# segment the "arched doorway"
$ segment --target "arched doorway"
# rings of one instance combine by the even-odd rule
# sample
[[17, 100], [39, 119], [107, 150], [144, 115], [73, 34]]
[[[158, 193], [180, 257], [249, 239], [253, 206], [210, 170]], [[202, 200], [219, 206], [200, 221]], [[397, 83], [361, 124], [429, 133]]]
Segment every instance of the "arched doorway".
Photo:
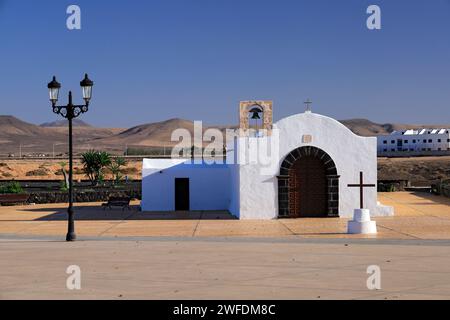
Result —
[[286, 157], [281, 166], [278, 181], [279, 211], [279, 217], [290, 217], [294, 218], [307, 217], [339, 217], [339, 179], [334, 161], [331, 158], [327, 153], [320, 149], [315, 147], [302, 147], [293, 151]]

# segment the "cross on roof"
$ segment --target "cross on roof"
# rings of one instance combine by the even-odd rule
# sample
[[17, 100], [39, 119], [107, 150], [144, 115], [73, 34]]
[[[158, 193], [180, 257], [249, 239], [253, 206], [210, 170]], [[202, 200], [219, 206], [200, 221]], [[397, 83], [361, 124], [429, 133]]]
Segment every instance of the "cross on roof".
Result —
[[304, 103], [306, 107], [306, 112], [311, 112], [311, 108], [312, 102], [310, 99], [307, 99]]
[[358, 184], [349, 184], [348, 187], [356, 187], [360, 188], [360, 209], [364, 209], [364, 188], [367, 187], [376, 187], [376, 185], [374, 184], [364, 184], [364, 181], [363, 172], [360, 172], [360, 183]]

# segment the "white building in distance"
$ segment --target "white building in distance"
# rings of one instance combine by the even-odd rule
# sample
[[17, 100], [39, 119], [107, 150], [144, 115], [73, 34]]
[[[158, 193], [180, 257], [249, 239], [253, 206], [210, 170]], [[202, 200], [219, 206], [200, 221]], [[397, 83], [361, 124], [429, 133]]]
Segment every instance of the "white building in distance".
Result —
[[412, 130], [399, 131], [395, 131], [389, 135], [378, 136], [377, 141], [378, 156], [390, 156], [413, 155], [443, 155], [450, 154], [450, 129], [410, 129]]
[[[266, 219], [311, 217], [348, 218], [353, 217], [353, 210], [362, 206], [370, 210], [373, 216], [386, 216], [393, 215], [393, 208], [381, 205], [377, 201], [377, 157], [376, 138], [357, 136], [341, 123], [331, 118], [308, 111], [300, 114], [295, 114], [272, 124], [272, 101], [245, 101], [240, 104], [240, 134], [228, 142], [226, 163], [209, 164], [202, 160], [196, 162], [190, 159], [143, 159], [142, 196], [141, 207], [143, 211], [158, 212], [216, 210], [228, 211], [238, 219]], [[250, 121], [261, 119], [261, 127], [265, 134], [249, 135]], [[364, 187], [359, 188], [361, 171], [364, 177]], [[260, 154], [263, 146], [270, 146], [270, 151], [264, 148]]]

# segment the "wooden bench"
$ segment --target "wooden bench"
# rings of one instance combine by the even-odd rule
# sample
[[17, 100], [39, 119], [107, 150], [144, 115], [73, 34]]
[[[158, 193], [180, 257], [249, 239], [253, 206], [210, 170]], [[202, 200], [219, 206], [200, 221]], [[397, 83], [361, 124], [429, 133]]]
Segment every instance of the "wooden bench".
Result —
[[24, 204], [28, 202], [29, 196], [28, 194], [0, 194], [0, 205], [9, 205]]
[[103, 203], [102, 205], [105, 211], [106, 209], [107, 208], [112, 209], [112, 207], [122, 207], [122, 210], [125, 210], [126, 207], [129, 210], [131, 210], [130, 204], [131, 198], [129, 197], [110, 197], [107, 203]]

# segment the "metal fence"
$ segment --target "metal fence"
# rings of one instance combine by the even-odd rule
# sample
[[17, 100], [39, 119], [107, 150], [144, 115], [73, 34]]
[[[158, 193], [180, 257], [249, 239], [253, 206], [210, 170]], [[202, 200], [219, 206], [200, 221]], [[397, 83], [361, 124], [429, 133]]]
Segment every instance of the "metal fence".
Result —
[[[177, 154], [173, 155], [174, 146], [133, 146], [125, 145], [122, 149], [118, 146], [114, 147], [100, 147], [96, 148], [94, 144], [76, 144], [74, 147], [74, 158], [80, 158], [82, 153], [90, 150], [105, 151], [114, 156], [122, 156], [128, 158], [141, 158], [146, 157], [153, 158], [170, 158], [173, 156], [179, 158], [190, 158], [194, 155], [200, 157], [204, 154], [212, 154], [205, 148], [198, 148], [188, 147], [177, 150]], [[68, 159], [67, 144], [57, 143], [52, 146], [44, 145], [36, 145], [2, 146], [0, 148], [0, 159], [28, 159], [32, 160], [37, 159]], [[223, 149], [213, 154], [213, 157], [223, 157], [227, 150]]]

